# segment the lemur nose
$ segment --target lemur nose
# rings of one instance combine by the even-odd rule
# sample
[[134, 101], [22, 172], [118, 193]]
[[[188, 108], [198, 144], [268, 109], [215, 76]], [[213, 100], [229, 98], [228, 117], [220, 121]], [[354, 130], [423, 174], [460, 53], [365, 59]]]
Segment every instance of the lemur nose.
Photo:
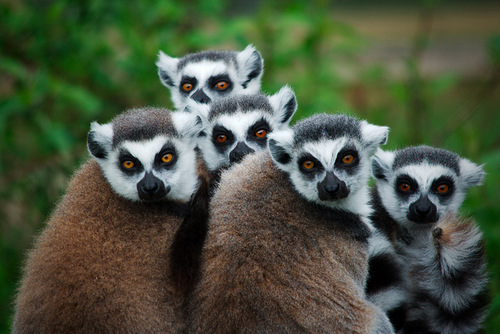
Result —
[[241, 161], [245, 155], [255, 152], [255, 150], [254, 150], [248, 146], [243, 142], [239, 142], [236, 147], [232, 150], [229, 156], [231, 165], [232, 164]]
[[144, 177], [137, 185], [137, 189], [140, 200], [147, 200], [151, 201], [160, 199], [166, 195], [170, 189], [168, 187], [166, 188], [162, 181], [153, 175], [151, 172], [147, 172]]
[[206, 104], [211, 102], [211, 99], [206, 95], [202, 89], [199, 89], [190, 97], [194, 100], [200, 103]]
[[328, 183], [330, 184], [325, 184], [323, 188], [324, 188], [325, 192], [330, 193], [328, 194], [333, 194], [337, 193], [340, 189], [340, 184], [338, 183], [333, 183], [335, 184]]

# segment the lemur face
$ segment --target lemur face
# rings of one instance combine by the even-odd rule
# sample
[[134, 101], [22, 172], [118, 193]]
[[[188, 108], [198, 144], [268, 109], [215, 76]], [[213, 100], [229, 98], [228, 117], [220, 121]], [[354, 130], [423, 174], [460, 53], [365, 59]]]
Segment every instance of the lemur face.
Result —
[[156, 109], [152, 111], [133, 111], [122, 115], [110, 123], [102, 125], [93, 122], [88, 138], [88, 147], [90, 152], [99, 163], [108, 182], [117, 194], [132, 201], [153, 201], [166, 200], [187, 201], [195, 190], [197, 185], [195, 142], [194, 137], [201, 129], [201, 121], [196, 116], [180, 112], [176, 113], [170, 113], [165, 110]]
[[187, 110], [193, 111], [202, 115], [209, 115], [204, 118], [204, 136], [199, 138], [199, 145], [208, 168], [213, 171], [228, 167], [240, 161], [247, 154], [267, 149], [267, 136], [274, 131], [288, 127], [288, 123], [296, 110], [297, 105], [294, 93], [289, 87], [285, 86], [279, 92], [272, 96], [267, 96], [259, 94], [247, 95], [241, 95], [215, 101], [210, 107], [197, 104], [188, 104]]
[[483, 169], [466, 159], [461, 158], [457, 155], [449, 151], [425, 146], [411, 147], [393, 152], [378, 151], [372, 160], [372, 169], [377, 182], [377, 190], [386, 209], [395, 220], [409, 227], [414, 227], [418, 225], [435, 223], [448, 212], [456, 213], [464, 200], [466, 192], [470, 186], [481, 184], [484, 174]]
[[269, 139], [269, 148], [273, 159], [280, 169], [288, 173], [295, 188], [307, 200], [331, 207], [348, 209], [355, 212], [354, 208], [360, 196], [366, 196], [366, 187], [369, 176], [369, 160], [378, 145], [386, 143], [388, 134], [388, 128], [369, 124], [344, 115], [336, 115], [318, 114], [296, 124], [292, 129], [273, 133]]
[[187, 55], [182, 58], [176, 58], [170, 57], [160, 51], [157, 64], [159, 76], [162, 83], [171, 90], [171, 96], [177, 110], [183, 109], [189, 100], [193, 100], [199, 103], [207, 104], [218, 98], [232, 96], [239, 94], [252, 94], [260, 91], [260, 82], [263, 72], [263, 62], [261, 54], [250, 44], [242, 52], [224, 51], [206, 51]]

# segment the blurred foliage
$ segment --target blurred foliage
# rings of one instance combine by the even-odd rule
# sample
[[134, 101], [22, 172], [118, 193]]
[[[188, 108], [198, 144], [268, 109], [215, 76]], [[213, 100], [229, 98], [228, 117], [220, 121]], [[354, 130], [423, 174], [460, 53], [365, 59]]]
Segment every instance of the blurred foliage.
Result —
[[[107, 122], [116, 114], [129, 108], [148, 105], [172, 107], [168, 92], [159, 82], [155, 65], [158, 49], [174, 56], [211, 48], [240, 50], [252, 42], [262, 54], [265, 61], [263, 89], [273, 94], [284, 84], [289, 83], [296, 92], [300, 108], [294, 120], [319, 112], [350, 112], [375, 123], [392, 127], [388, 149], [421, 143], [444, 147], [485, 165], [488, 176], [485, 185], [470, 192], [463, 211], [474, 216], [485, 233], [491, 275], [492, 305], [485, 332], [496, 333], [500, 327], [500, 226], [499, 192], [500, 178], [500, 119], [499, 114], [500, 36], [493, 36], [485, 46], [491, 59], [491, 72], [488, 77], [472, 79], [452, 73], [424, 79], [420, 74], [421, 56], [429, 42], [428, 20], [439, 1], [422, 1], [422, 23], [414, 38], [412, 51], [407, 60], [406, 76], [396, 80], [383, 65], [361, 66], [359, 56], [370, 43], [351, 27], [332, 18], [329, 0], [259, 2], [250, 15], [244, 13], [250, 2], [243, 2], [238, 9], [227, 1], [195, 0], [181, 2], [144, 0], [133, 2], [89, 0], [85, 1], [50, 0], [3, 0], [0, 5], [0, 215], [3, 219], [0, 226], [0, 332], [9, 332], [13, 308], [13, 297], [21, 275], [22, 262], [36, 235], [63, 193], [68, 177], [87, 158], [86, 135], [91, 121]], [[355, 79], [346, 79], [346, 69], [354, 73]]]

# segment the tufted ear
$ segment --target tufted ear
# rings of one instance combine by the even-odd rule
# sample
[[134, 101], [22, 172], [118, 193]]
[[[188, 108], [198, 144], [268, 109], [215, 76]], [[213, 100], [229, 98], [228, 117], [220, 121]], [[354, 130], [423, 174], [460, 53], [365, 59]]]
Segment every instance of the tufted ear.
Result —
[[387, 143], [389, 131], [389, 128], [385, 126], [379, 126], [371, 124], [364, 120], [360, 122], [361, 132], [365, 146], [366, 146], [370, 155], [373, 154], [379, 145], [384, 145]]
[[158, 68], [158, 74], [161, 82], [168, 88], [173, 88], [175, 85], [174, 80], [177, 73], [177, 67], [179, 60], [178, 58], [174, 58], [167, 55], [161, 51], [159, 51], [158, 60], [156, 64]]
[[463, 181], [467, 187], [481, 185], [483, 181], [486, 174], [483, 168], [483, 165], [478, 165], [465, 158], [461, 158], [459, 163], [460, 167], [460, 177]]
[[273, 160], [280, 169], [287, 171], [292, 160], [292, 154], [294, 138], [293, 136], [294, 134], [292, 129], [286, 128], [288, 129], [273, 132], [269, 135], [268, 140], [268, 148], [270, 152], [271, 156]]
[[196, 113], [182, 111], [172, 112], [172, 117], [174, 125], [181, 138], [188, 141], [196, 140], [204, 129], [203, 121], [201, 116]]
[[90, 154], [94, 157], [98, 159], [106, 159], [108, 155], [112, 148], [113, 138], [113, 128], [111, 123], [101, 125], [94, 121], [91, 125], [91, 129], [88, 134], [87, 143], [87, 147]]
[[242, 85], [245, 90], [248, 90], [249, 93], [255, 93], [260, 91], [261, 82], [260, 82], [263, 72], [263, 60], [259, 52], [255, 48], [254, 46], [250, 44], [242, 51], [237, 54], [238, 71], [238, 75], [242, 80]]
[[280, 124], [288, 125], [293, 115], [297, 109], [297, 104], [296, 97], [293, 91], [290, 87], [286, 85], [281, 88], [277, 93], [269, 97], [269, 101], [273, 109], [274, 116]]
[[394, 161], [394, 152], [384, 151], [378, 147], [377, 151], [371, 160], [372, 164], [372, 174], [376, 179], [388, 181], [388, 176], [392, 169], [392, 165]]

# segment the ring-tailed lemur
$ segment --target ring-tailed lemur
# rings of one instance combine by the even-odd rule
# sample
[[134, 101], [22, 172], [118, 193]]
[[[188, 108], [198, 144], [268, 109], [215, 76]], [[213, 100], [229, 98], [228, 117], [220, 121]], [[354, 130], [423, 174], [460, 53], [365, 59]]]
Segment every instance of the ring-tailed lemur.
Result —
[[[288, 86], [284, 86], [279, 92], [271, 96], [267, 96], [262, 94], [240, 95], [219, 99], [209, 105], [190, 102], [185, 110], [202, 115], [204, 125], [203, 135], [198, 138], [198, 145], [208, 168], [211, 172], [210, 195], [214, 191], [219, 180], [221, 172], [237, 162], [241, 161], [247, 154], [267, 149], [267, 136], [274, 131], [286, 128], [297, 107], [296, 99], [293, 92]], [[174, 242], [172, 257], [173, 264], [171, 268], [176, 268], [176, 282], [181, 292], [185, 293], [189, 291], [197, 277], [201, 249], [207, 229], [205, 218], [197, 220], [188, 220], [179, 229]], [[185, 249], [192, 249], [192, 253], [186, 254]]]
[[190, 54], [180, 58], [171, 57], [160, 51], [157, 63], [159, 77], [163, 85], [170, 89], [172, 101], [177, 110], [182, 110], [190, 99], [194, 100], [200, 103], [208, 103], [218, 98], [231, 96], [239, 94], [259, 93], [261, 85], [260, 81], [263, 73], [263, 60], [260, 53], [250, 44], [242, 52], [228, 51], [206, 51]]
[[201, 158], [197, 158], [195, 138], [202, 126], [195, 115], [180, 112], [172, 113], [163, 109], [135, 109], [118, 116], [112, 122], [102, 125], [93, 122], [88, 137], [88, 148], [93, 159], [83, 165], [73, 177], [63, 198], [30, 252], [17, 298], [13, 333], [156, 333], [179, 332], [184, 327], [180, 312], [183, 300], [177, 297], [169, 273], [169, 247], [177, 229], [191, 210], [199, 210], [189, 205], [189, 199], [206, 181]]
[[262, 94], [240, 95], [217, 100], [209, 106], [191, 103], [186, 110], [197, 112], [207, 117], [202, 117], [204, 124], [204, 135], [199, 138], [199, 146], [209, 170], [216, 172], [229, 167], [233, 164], [242, 160], [245, 155], [258, 151], [267, 150], [267, 136], [274, 131], [287, 128], [290, 121], [297, 108], [296, 96], [290, 87], [284, 86], [275, 95], [267, 96]]
[[[394, 309], [391, 319], [396, 327], [404, 326], [403, 333], [473, 333], [477, 332], [485, 315], [487, 280], [483, 243], [480, 231], [471, 220], [463, 221], [456, 216], [469, 187], [481, 184], [484, 174], [483, 168], [449, 151], [425, 146], [418, 146], [391, 152], [378, 151], [372, 160], [376, 186], [373, 192], [374, 213], [372, 217], [375, 225], [391, 239], [400, 258], [407, 278], [398, 282], [407, 284], [406, 303]], [[368, 294], [373, 297], [399, 279], [384, 269], [389, 263], [381, 257], [372, 261], [370, 271], [374, 273], [368, 282]], [[382, 300], [378, 302], [392, 304], [392, 300]], [[393, 296], [399, 300], [402, 296]]]
[[321, 114], [299, 122], [291, 129], [273, 132], [269, 137], [270, 156], [267, 151], [253, 154], [223, 173], [220, 184], [211, 202], [210, 228], [204, 249], [200, 280], [191, 294], [188, 309], [188, 331], [194, 333], [220, 333], [229, 332], [268, 333], [322, 332], [339, 333], [393, 333], [390, 322], [384, 313], [365, 299], [364, 288], [367, 271], [367, 252], [371, 226], [367, 216], [369, 212], [367, 183], [369, 176], [370, 156], [377, 146], [386, 142], [388, 131], [386, 127], [380, 127], [342, 115]]

